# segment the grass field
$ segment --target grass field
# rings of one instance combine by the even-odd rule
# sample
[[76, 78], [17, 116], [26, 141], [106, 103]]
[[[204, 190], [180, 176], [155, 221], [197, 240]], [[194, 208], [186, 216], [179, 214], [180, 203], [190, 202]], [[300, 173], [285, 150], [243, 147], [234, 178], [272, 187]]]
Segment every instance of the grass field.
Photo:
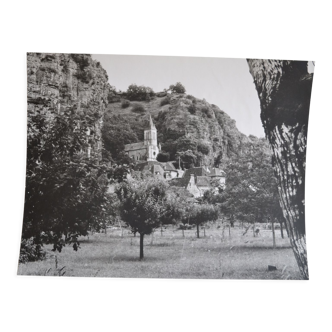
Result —
[[[170, 227], [161, 235], [160, 230], [155, 232], [153, 236], [145, 236], [144, 243], [144, 261], [139, 261], [139, 237], [135, 237], [126, 230], [112, 229], [107, 234], [97, 233], [81, 239], [81, 248], [76, 252], [70, 247], [65, 247], [61, 253], [56, 253], [56, 258], [58, 262], [57, 271], [55, 267], [55, 256], [50, 247], [46, 245], [47, 259], [43, 261], [24, 264], [19, 264], [18, 275], [59, 275], [59, 269], [66, 276], [94, 277], [141, 278], [226, 279], [301, 279], [295, 259], [287, 237], [282, 239], [278, 230], [276, 236], [277, 249], [273, 249], [271, 230], [261, 230], [261, 236], [255, 238], [251, 232], [242, 237], [243, 229], [239, 228], [231, 228], [231, 237], [226, 229], [223, 239], [221, 230], [213, 226], [206, 230], [206, 237], [201, 229], [201, 238], [197, 239], [194, 230], [186, 230], [183, 237], [182, 231]], [[268, 265], [273, 265], [277, 267], [277, 271], [268, 271]]]

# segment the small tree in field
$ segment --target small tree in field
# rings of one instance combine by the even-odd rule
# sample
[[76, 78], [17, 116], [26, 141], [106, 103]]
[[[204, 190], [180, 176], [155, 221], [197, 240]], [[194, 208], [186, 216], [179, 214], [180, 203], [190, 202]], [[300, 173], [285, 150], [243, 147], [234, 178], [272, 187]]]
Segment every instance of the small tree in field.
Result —
[[195, 225], [196, 223], [197, 231], [197, 238], [199, 238], [199, 226], [209, 221], [213, 221], [217, 220], [218, 216], [218, 209], [212, 205], [207, 204], [204, 204], [200, 205], [193, 205], [193, 206], [190, 213], [190, 219]]
[[120, 213], [121, 217], [126, 224], [131, 227], [132, 231], [140, 233], [140, 259], [142, 260], [144, 257], [143, 249], [144, 235], [152, 233], [155, 228], [159, 227], [160, 223], [160, 217], [163, 207], [163, 202], [166, 198], [166, 194], [167, 184], [163, 181], [156, 179], [148, 179], [144, 181], [133, 180], [129, 182], [121, 184], [116, 190], [116, 192], [120, 200]]

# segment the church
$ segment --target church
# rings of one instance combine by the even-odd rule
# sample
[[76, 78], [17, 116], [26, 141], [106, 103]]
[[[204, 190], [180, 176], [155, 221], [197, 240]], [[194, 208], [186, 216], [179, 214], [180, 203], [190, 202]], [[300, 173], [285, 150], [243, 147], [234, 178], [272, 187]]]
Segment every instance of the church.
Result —
[[144, 131], [144, 141], [136, 143], [128, 144], [125, 145], [125, 151], [130, 157], [136, 161], [156, 161], [157, 156], [162, 148], [157, 143], [157, 130], [154, 124], [150, 114], [149, 124], [149, 128]]

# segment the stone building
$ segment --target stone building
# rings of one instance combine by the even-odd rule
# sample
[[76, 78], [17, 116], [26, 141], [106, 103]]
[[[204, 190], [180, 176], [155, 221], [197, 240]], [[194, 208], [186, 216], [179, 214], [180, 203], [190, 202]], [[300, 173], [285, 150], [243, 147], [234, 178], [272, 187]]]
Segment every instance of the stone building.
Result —
[[136, 161], [156, 161], [156, 158], [160, 150], [160, 143], [158, 147], [157, 140], [157, 130], [154, 124], [150, 115], [149, 123], [149, 127], [144, 131], [144, 141], [142, 142], [127, 144], [125, 146], [125, 151], [130, 157]]
[[218, 168], [214, 168], [213, 167], [211, 171], [208, 167], [193, 167], [185, 171], [182, 178], [173, 179], [170, 181], [170, 185], [178, 187], [184, 188], [188, 191], [195, 197], [200, 197], [204, 195], [204, 192], [212, 188], [216, 188], [216, 186], [223, 188], [225, 187], [225, 172]]

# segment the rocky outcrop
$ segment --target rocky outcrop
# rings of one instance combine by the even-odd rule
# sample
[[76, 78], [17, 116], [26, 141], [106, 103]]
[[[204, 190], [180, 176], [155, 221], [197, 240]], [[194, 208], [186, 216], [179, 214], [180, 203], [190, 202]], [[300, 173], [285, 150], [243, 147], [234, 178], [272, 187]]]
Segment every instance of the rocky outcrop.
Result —
[[27, 88], [28, 116], [36, 114], [44, 114], [50, 122], [54, 114], [60, 114], [64, 109], [69, 107], [74, 109], [77, 113], [84, 114], [89, 121], [90, 131], [90, 144], [94, 153], [100, 154], [101, 148], [101, 130], [103, 118], [108, 103], [107, 98], [109, 90], [108, 77], [106, 72], [99, 63], [93, 60], [90, 55], [81, 54], [27, 53]]
[[278, 186], [280, 201], [294, 253], [304, 280], [309, 278], [307, 256], [305, 226], [305, 168], [307, 137], [308, 120], [313, 74], [308, 74], [306, 61], [258, 60], [250, 59], [248, 61], [250, 72], [253, 77], [260, 101], [262, 122], [273, 153], [273, 165], [278, 181]]

